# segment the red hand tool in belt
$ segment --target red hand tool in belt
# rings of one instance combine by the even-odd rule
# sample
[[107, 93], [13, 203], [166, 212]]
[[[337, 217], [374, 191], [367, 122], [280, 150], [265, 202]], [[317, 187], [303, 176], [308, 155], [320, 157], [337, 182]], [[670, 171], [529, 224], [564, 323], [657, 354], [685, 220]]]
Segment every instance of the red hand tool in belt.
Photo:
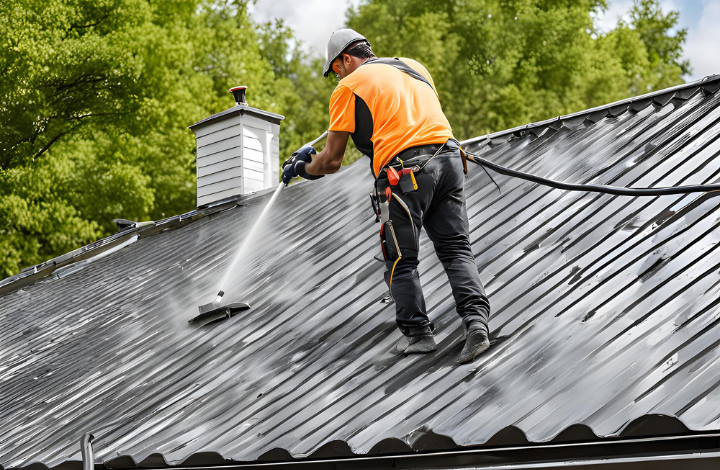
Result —
[[388, 177], [388, 180], [391, 186], [394, 186], [398, 184], [400, 177], [400, 176], [396, 170], [392, 167], [389, 167], [385, 169]]
[[[401, 183], [401, 188], [404, 193], [417, 190], [417, 184], [413, 169], [409, 168], [402, 168], [399, 172], [392, 167], [388, 167], [386, 171], [390, 185], [395, 186]], [[407, 181], [407, 185], [404, 183]]]

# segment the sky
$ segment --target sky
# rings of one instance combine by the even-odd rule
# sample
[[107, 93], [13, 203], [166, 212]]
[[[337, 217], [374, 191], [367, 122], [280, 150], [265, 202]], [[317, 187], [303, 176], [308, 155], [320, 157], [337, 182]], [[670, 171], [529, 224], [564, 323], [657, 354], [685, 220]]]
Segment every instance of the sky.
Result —
[[[295, 32], [302, 41], [305, 49], [324, 57], [326, 44], [332, 32], [343, 27], [345, 20], [345, 12], [349, 6], [357, 6], [361, 0], [256, 0], [250, 11], [255, 21], [264, 22], [277, 18], [283, 19]], [[685, 57], [690, 60], [693, 71], [690, 76], [684, 78], [688, 81], [698, 80], [708, 75], [720, 73], [720, 54], [717, 50], [720, 45], [720, 0], [660, 0], [664, 11], [680, 10], [680, 28], [688, 28], [688, 38], [684, 47]], [[598, 20], [599, 27], [606, 31], [612, 29], [620, 17], [625, 17], [634, 0], [608, 0], [609, 8]]]
[[[685, 80], [690, 81], [698, 80], [708, 75], [720, 74], [720, 55], [717, 51], [720, 41], [720, 0], [661, 0], [663, 11], [678, 10], [680, 14], [679, 28], [688, 28], [688, 34], [684, 49], [685, 58], [690, 60], [693, 73]], [[598, 26], [605, 31], [612, 29], [620, 18], [628, 19], [627, 14], [633, 4], [633, 0], [608, 0], [609, 7], [603, 16], [598, 18]]]
[[345, 19], [345, 13], [349, 6], [357, 6], [361, 0], [256, 0], [256, 4], [250, 4], [250, 14], [256, 22], [266, 22], [276, 18], [282, 18], [287, 25], [291, 27], [304, 44], [307, 51], [313, 50], [319, 55], [324, 57], [327, 42], [333, 31], [344, 27]]

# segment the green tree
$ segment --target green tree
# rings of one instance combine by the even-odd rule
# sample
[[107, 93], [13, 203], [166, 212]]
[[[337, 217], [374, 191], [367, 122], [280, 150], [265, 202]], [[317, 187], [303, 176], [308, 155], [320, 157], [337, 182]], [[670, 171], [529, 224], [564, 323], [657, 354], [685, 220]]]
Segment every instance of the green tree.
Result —
[[593, 15], [606, 8], [605, 0], [447, 0], [441, 3], [429, 0], [367, 0], [348, 12], [348, 26], [359, 31], [367, 37], [378, 55], [411, 57], [419, 59], [433, 75], [446, 113], [458, 138], [468, 138], [596, 106], [636, 94], [682, 82], [681, 75], [687, 71], [688, 63], [679, 61], [686, 32], [671, 33], [678, 20], [677, 13], [663, 14], [657, 0], [642, 0], [633, 7], [630, 24], [621, 23], [608, 35], [599, 34], [593, 22]]
[[[616, 29], [608, 35], [608, 40], [614, 40], [613, 36], [624, 34], [637, 45], [617, 45], [614, 49], [625, 56], [622, 66], [630, 73], [628, 77], [631, 83], [629, 95], [634, 95], [672, 86], [682, 82], [682, 76], [691, 74], [690, 61], [682, 59], [682, 49], [687, 37], [687, 29], [675, 30], [679, 20], [679, 12], [671, 11], [665, 14], [657, 0], [637, 0], [630, 12], [630, 22], [620, 20]], [[634, 61], [626, 60], [629, 53]]]
[[[36, 0], [11, 0], [0, 5], [0, 42], [0, 151], [0, 268], [5, 276], [116, 231], [112, 219], [120, 217], [136, 220], [160, 219], [195, 208], [195, 140], [186, 126], [235, 104], [227, 89], [240, 83], [248, 85], [251, 105], [281, 113], [296, 99], [290, 80], [276, 73], [271, 62], [263, 54], [273, 55], [276, 49], [262, 50], [260, 37], [276, 34], [271, 25], [261, 30], [249, 19], [246, 1], [161, 0], [60, 0], [49, 3]], [[276, 40], [274, 48], [285, 44]]]
[[111, 122], [112, 118], [138, 110], [140, 85], [136, 78], [142, 66], [141, 58], [134, 52], [136, 43], [148, 27], [152, 11], [151, 6], [143, 0], [107, 0], [48, 2], [29, 0], [13, 0], [0, 4], [0, 37], [3, 43], [0, 58], [0, 148], [2, 152], [0, 168], [8, 169], [40, 157], [57, 141], [90, 121]]
[[11, 275], [19, 271], [22, 267], [45, 260], [59, 253], [70, 251], [97, 238], [102, 233], [96, 223], [83, 217], [79, 210], [58, 194], [63, 190], [47, 182], [59, 183], [62, 187], [74, 177], [72, 163], [50, 157], [43, 160], [42, 165], [33, 165], [32, 169], [17, 168], [4, 172], [0, 185], [0, 252], [3, 275]]

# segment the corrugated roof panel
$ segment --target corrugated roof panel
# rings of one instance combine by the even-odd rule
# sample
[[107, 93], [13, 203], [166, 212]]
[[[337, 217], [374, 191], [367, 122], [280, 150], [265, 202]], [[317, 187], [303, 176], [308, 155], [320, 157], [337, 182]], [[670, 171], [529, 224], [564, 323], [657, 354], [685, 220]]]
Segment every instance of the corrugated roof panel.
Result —
[[[227, 321], [203, 329], [187, 326], [198, 305], [212, 300], [225, 267], [270, 195], [241, 201], [239, 206], [190, 221], [201, 213], [157, 224], [157, 232], [63, 276], [50, 276], [25, 286], [22, 275], [2, 284], [19, 288], [0, 299], [0, 423], [0, 466], [21, 467], [37, 462], [50, 466], [79, 458], [78, 438], [88, 430], [96, 435], [95, 456], [104, 463], [127, 455], [138, 463], [155, 454], [176, 465], [201, 452], [215, 452], [232, 461], [253, 461], [279, 448], [298, 458], [319, 451], [330, 454], [381, 452], [402, 442], [414, 449], [477, 445], [517, 429], [533, 442], [549, 441], [565, 430], [591, 429], [598, 436], [618, 436], [644, 417], [661, 414], [676, 418], [691, 430], [720, 430], [719, 372], [720, 200], [712, 194], [638, 198], [566, 192], [494, 174], [503, 189], [501, 194], [480, 169], [473, 167], [466, 186], [474, 252], [492, 304], [492, 348], [469, 366], [456, 365], [463, 335], [446, 279], [427, 238], [423, 237], [420, 270], [430, 314], [437, 327], [438, 352], [423, 356], [400, 356], [393, 351], [400, 334], [394, 324], [394, 305], [381, 302], [387, 292], [377, 255], [377, 226], [366, 200], [372, 181], [365, 161], [323, 180], [293, 185], [282, 192], [261, 238], [225, 290], [227, 301], [248, 301], [253, 308]], [[677, 100], [603, 117], [597, 108], [573, 126], [557, 126], [521, 135], [501, 134], [469, 144], [470, 150], [503, 165], [562, 181], [631, 186], [675, 186], [717, 181], [720, 170], [720, 96], [697, 91]]]

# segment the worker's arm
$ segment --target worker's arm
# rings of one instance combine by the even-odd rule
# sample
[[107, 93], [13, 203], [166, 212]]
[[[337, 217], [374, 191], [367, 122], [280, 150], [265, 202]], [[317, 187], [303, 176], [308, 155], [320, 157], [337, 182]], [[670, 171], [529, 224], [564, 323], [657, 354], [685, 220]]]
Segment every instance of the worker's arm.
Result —
[[305, 166], [305, 171], [311, 175], [322, 175], [336, 173], [341, 167], [342, 162], [350, 133], [343, 131], [328, 131], [327, 143], [322, 151], [312, 156], [312, 161]]

